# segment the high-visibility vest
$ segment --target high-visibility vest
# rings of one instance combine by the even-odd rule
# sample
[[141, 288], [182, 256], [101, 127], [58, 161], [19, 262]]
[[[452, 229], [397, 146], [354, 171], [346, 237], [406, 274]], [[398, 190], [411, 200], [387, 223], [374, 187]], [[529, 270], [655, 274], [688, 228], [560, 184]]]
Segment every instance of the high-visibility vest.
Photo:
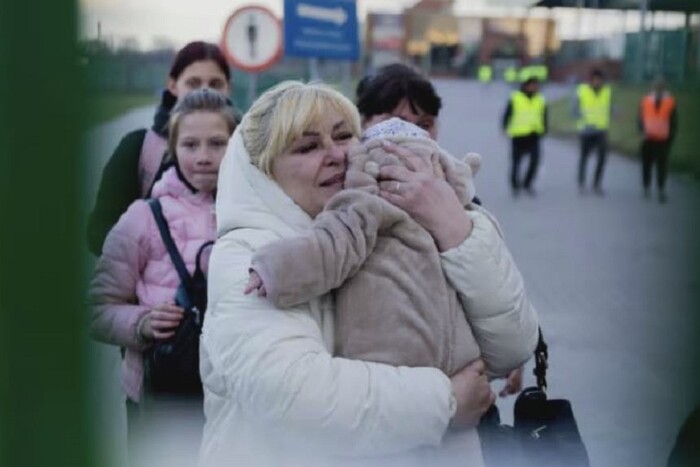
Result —
[[656, 104], [656, 95], [653, 93], [648, 95], [642, 100], [641, 107], [641, 114], [645, 137], [647, 139], [657, 141], [663, 141], [667, 140], [670, 134], [670, 121], [671, 115], [675, 107], [675, 99], [668, 94], [664, 94], [661, 99], [661, 103], [657, 109]]
[[546, 81], [548, 78], [548, 69], [546, 65], [536, 65], [532, 66], [532, 75], [542, 82]]
[[548, 76], [548, 68], [544, 65], [529, 65], [520, 69], [518, 79], [519, 77], [519, 81], [524, 82], [531, 78], [534, 78], [542, 82], [547, 80]]
[[524, 82], [531, 78], [534, 78], [542, 82], [546, 81], [548, 76], [548, 71], [546, 65], [529, 65], [520, 69], [518, 78], [520, 82]]
[[531, 98], [521, 91], [516, 91], [511, 94], [511, 100], [512, 110], [507, 130], [507, 134], [511, 137], [527, 136], [533, 133], [540, 134], [544, 134], [544, 116], [546, 103], [544, 97], [538, 93], [532, 96]]
[[582, 84], [577, 87], [577, 92], [581, 117], [578, 121], [577, 126], [579, 130], [586, 128], [595, 128], [601, 130], [608, 130], [610, 125], [611, 97], [611, 90], [609, 86], [604, 86], [596, 93], [590, 85], [586, 84]]
[[516, 68], [511, 66], [507, 68], [504, 72], [504, 77], [505, 81], [511, 83], [517, 81], [518, 75]]
[[492, 77], [492, 70], [490, 66], [488, 65], [481, 65], [478, 69], [478, 77], [479, 81], [486, 83], [491, 81]]
[[520, 69], [518, 73], [518, 78], [520, 82], [524, 82], [528, 80], [528, 79], [532, 77], [536, 77], [534, 73], [534, 67], [532, 66], [525, 66]]

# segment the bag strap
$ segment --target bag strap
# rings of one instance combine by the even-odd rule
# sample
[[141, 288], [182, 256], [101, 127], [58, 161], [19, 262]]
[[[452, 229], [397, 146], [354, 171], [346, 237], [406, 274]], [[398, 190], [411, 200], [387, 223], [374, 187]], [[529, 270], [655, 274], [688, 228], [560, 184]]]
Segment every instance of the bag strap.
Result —
[[172, 238], [167, 222], [163, 216], [161, 204], [158, 199], [149, 199], [148, 202], [160, 232], [161, 237], [180, 278], [181, 282], [183, 282], [188, 290], [190, 289], [191, 279], [184, 262]]
[[167, 148], [167, 140], [151, 129], [147, 129], [145, 134], [140, 153], [138, 169], [140, 185], [140, 197], [145, 198], [150, 197], [150, 193], [158, 172], [163, 163]]
[[212, 241], [208, 241], [201, 245], [197, 253], [195, 262], [196, 266], [196, 268], [195, 272], [193, 276], [195, 276], [199, 274], [203, 274], [203, 271], [200, 263], [202, 254], [204, 250], [208, 247], [213, 246], [214, 242], [213, 239]]
[[546, 375], [548, 367], [548, 346], [544, 340], [541, 328], [538, 328], [538, 342], [534, 352], [535, 360], [535, 368], [533, 369], [533, 373], [536, 377], [537, 381], [537, 385], [539, 389], [546, 392], [547, 386]]
[[153, 180], [152, 180], [144, 197], [146, 199], [151, 198], [152, 196], [153, 189], [156, 183], [161, 179], [163, 175], [168, 169], [174, 165], [174, 163], [170, 161], [165, 161], [165, 153], [164, 158], [162, 162], [154, 176]]

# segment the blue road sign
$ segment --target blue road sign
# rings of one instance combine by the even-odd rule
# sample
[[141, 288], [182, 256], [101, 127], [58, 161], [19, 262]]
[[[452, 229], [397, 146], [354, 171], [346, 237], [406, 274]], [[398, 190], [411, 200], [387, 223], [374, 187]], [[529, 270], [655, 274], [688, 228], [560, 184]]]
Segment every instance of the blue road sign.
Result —
[[356, 6], [356, 0], [284, 0], [284, 23], [285, 55], [299, 57], [310, 57], [357, 60], [360, 52]]

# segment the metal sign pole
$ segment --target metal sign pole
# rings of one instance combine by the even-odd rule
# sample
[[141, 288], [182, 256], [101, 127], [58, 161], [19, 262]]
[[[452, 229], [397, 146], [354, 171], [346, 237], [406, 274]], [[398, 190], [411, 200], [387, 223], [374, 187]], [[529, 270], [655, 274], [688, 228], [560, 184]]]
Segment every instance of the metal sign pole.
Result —
[[343, 92], [347, 97], [352, 98], [351, 81], [351, 66], [349, 61], [346, 60], [342, 62], [343, 75], [342, 78], [342, 88]]
[[318, 65], [318, 58], [314, 57], [310, 57], [308, 63], [309, 67], [309, 71], [310, 81], [316, 81], [320, 80], [320, 77]]
[[248, 97], [247, 95], [248, 108], [251, 107], [256, 98], [257, 90], [257, 79], [258, 73], [249, 73], [248, 76]]

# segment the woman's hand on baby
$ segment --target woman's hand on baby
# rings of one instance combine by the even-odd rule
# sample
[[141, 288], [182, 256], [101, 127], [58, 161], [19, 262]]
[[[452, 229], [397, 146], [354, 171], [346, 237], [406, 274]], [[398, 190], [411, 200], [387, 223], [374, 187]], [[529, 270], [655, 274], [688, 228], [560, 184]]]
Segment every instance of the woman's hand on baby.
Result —
[[461, 244], [471, 233], [472, 223], [451, 186], [446, 182], [442, 167], [436, 154], [428, 161], [417, 156], [408, 150], [385, 140], [383, 146], [385, 150], [398, 156], [404, 162], [405, 167], [395, 165], [382, 167], [380, 171], [380, 195], [389, 202], [403, 209], [433, 236], [440, 251], [445, 251]]
[[163, 303], [156, 306], [145, 315], [142, 319], [142, 323], [139, 328], [141, 336], [146, 339], [166, 339], [171, 337], [175, 334], [175, 330], [184, 316], [184, 309], [171, 303]]
[[523, 382], [523, 368], [522, 366], [510, 372], [506, 378], [506, 382], [504, 387], [499, 393], [499, 397], [505, 397], [511, 395], [517, 394], [522, 390]]
[[250, 270], [250, 276], [249, 281], [243, 293], [247, 295], [256, 290], [258, 291], [258, 297], [266, 297], [267, 293], [265, 287], [261, 278], [254, 270]]
[[457, 408], [455, 413], [450, 422], [451, 428], [467, 428], [476, 426], [479, 422], [481, 417], [493, 403], [496, 397], [491, 388], [487, 377], [485, 373], [485, 365], [483, 361], [479, 359], [467, 366], [451, 377], [452, 388], [457, 404]]

